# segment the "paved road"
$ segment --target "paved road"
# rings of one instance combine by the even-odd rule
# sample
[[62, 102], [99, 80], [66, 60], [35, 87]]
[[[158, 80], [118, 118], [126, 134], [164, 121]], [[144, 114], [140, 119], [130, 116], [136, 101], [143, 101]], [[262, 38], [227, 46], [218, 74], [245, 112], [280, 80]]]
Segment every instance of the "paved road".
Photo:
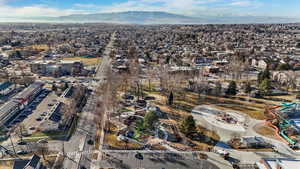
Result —
[[[88, 144], [88, 140], [95, 140], [97, 128], [94, 120], [95, 118], [94, 109], [95, 111], [97, 100], [97, 96], [95, 96], [93, 92], [89, 97], [85, 106], [82, 111], [81, 117], [78, 124], [75, 132], [68, 142], [64, 144], [66, 152], [78, 152], [73, 155], [69, 157], [65, 158], [63, 165], [64, 169], [74, 169], [83, 167], [90, 168], [90, 164], [92, 160], [91, 154], [83, 154], [79, 152], [86, 151], [93, 150], [95, 146]], [[111, 40], [105, 49], [103, 58], [101, 62], [98, 66], [96, 70], [97, 70], [95, 78], [99, 80], [98, 85], [104, 84], [104, 76], [105, 72], [110, 65], [110, 61], [109, 54], [113, 46], [114, 34], [111, 36]], [[97, 89], [98, 86], [94, 86], [94, 90]]]
[[[209, 161], [211, 160], [205, 161], [207, 160], [202, 160], [197, 157], [196, 154], [189, 154], [167, 153], [141, 153], [141, 158], [136, 158], [137, 153], [133, 152], [123, 153], [117, 152], [115, 153], [109, 153], [109, 156], [105, 156], [101, 162], [99, 167], [102, 168], [131, 169], [141, 168], [152, 169], [163, 169], [161, 168], [170, 169], [218, 169], [219, 165], [214, 164]], [[222, 169], [232, 169], [231, 164], [224, 162]], [[222, 159], [219, 157], [221, 162]]]

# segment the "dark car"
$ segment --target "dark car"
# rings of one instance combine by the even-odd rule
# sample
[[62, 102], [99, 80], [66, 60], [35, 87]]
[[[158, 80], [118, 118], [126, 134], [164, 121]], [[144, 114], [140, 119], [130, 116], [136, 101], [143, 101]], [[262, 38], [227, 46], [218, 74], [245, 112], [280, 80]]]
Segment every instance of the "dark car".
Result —
[[141, 153], [137, 153], [135, 156], [136, 159], [143, 160], [144, 158], [142, 154]]
[[133, 100], [134, 98], [134, 96], [128, 94], [124, 94], [122, 97], [123, 99], [128, 100]]
[[154, 100], [157, 99], [153, 96], [147, 96], [146, 95], [145, 100]]
[[21, 145], [25, 145], [28, 144], [24, 141], [20, 141], [16, 144]]
[[13, 122], [16, 124], [16, 123], [20, 123], [22, 121], [19, 119], [17, 119]]
[[18, 117], [21, 118], [26, 118], [28, 116], [26, 114], [22, 114]]
[[90, 139], [86, 142], [90, 145], [93, 145], [94, 143], [94, 141]]
[[147, 102], [144, 100], [137, 100], [136, 103], [136, 107], [146, 107], [147, 106]]
[[44, 119], [41, 117], [36, 118], [37, 121], [42, 121]]
[[28, 153], [29, 152], [27, 152], [23, 150], [19, 151], [16, 153], [19, 155], [24, 155]]
[[28, 137], [32, 135], [28, 133], [27, 133], [22, 133], [23, 138], [24, 137]]

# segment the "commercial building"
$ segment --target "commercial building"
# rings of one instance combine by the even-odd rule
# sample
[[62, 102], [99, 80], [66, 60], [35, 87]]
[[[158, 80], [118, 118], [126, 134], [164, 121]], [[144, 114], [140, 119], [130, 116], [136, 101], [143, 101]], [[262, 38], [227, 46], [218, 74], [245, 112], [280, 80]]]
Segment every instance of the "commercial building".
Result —
[[3, 125], [10, 119], [14, 116], [22, 109], [27, 105], [41, 92], [43, 84], [41, 83], [36, 83], [32, 84], [17, 95], [13, 98], [0, 107], [0, 126]]
[[7, 81], [5, 82], [0, 82], [0, 96], [2, 95], [6, 95], [9, 94], [13, 89], [14, 91], [14, 87], [13, 84]]
[[84, 68], [83, 63], [80, 61], [62, 61], [44, 60], [40, 60], [42, 61], [37, 61], [33, 62], [30, 66], [32, 74], [33, 73], [34, 73], [46, 76], [51, 76], [58, 77], [68, 75], [82, 75]]
[[12, 117], [18, 112], [19, 112], [20, 108], [19, 110], [20, 103], [13, 100], [12, 100], [10, 101], [9, 101], [2, 106], [0, 108], [0, 126], [2, 126]]
[[38, 82], [34, 83], [29, 86], [13, 98], [16, 100], [20, 102], [22, 106], [25, 106], [29, 104], [42, 90], [43, 83], [39, 83]]

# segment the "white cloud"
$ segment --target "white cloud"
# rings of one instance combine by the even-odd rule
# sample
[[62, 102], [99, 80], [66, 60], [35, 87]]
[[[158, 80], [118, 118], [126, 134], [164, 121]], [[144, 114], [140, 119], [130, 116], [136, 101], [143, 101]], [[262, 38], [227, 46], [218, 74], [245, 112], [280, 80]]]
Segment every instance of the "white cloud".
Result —
[[228, 5], [235, 6], [247, 6], [251, 5], [251, 2], [249, 1], [236, 1], [231, 3]]
[[57, 16], [68, 15], [77, 13], [81, 13], [86, 12], [82, 10], [66, 9], [58, 9], [49, 7], [42, 5], [36, 5], [20, 7], [15, 7], [7, 5], [3, 1], [0, 0], [0, 4], [2, 3], [2, 5], [0, 5], [0, 16], [3, 18], [6, 17], [23, 17], [42, 16]]
[[35, 5], [19, 7], [14, 7], [7, 4], [8, 0], [0, 0], [0, 17], [23, 16], [21, 17], [28, 16], [26, 17], [35, 16], [60, 16], [73, 14], [109, 12], [134, 11], [164, 11], [174, 13], [187, 15], [191, 16], [208, 15], [220, 15], [228, 13], [234, 13], [238, 14], [237, 9], [243, 6], [250, 6], [257, 3], [260, 0], [127, 0], [126, 2], [116, 3], [111, 4], [103, 6], [95, 4], [87, 3], [80, 3], [74, 4], [67, 9], [60, 9], [51, 7], [51, 5]]
[[229, 6], [242, 7], [259, 7], [263, 5], [260, 1], [254, 0], [233, 0], [232, 2], [228, 4]]

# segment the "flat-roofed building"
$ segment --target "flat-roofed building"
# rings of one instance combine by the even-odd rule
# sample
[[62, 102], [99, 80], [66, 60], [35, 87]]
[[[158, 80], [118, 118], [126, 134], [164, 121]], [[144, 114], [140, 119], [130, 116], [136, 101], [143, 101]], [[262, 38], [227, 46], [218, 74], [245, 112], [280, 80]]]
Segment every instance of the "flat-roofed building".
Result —
[[60, 61], [46, 60], [42, 60], [40, 61], [36, 61], [30, 64], [31, 72], [34, 73], [47, 76], [53, 76], [57, 77], [67, 75], [81, 75], [84, 69], [84, 67], [82, 61], [77, 60], [67, 61]]
[[13, 89], [14, 91], [14, 85], [11, 83], [7, 81], [5, 82], [0, 82], [0, 96], [2, 95], [6, 95], [9, 94]]
[[282, 158], [263, 158], [263, 159], [256, 163], [259, 169], [298, 169], [300, 165], [300, 159]]
[[12, 117], [17, 113], [18, 113], [20, 109], [19, 108], [20, 103], [17, 102], [13, 100], [11, 101], [9, 101], [0, 107], [0, 126], [2, 126]]
[[23, 105], [28, 105], [37, 95], [38, 94], [40, 93], [42, 89], [43, 83], [40, 83], [36, 82], [32, 84], [26, 88], [13, 98], [18, 101]]

